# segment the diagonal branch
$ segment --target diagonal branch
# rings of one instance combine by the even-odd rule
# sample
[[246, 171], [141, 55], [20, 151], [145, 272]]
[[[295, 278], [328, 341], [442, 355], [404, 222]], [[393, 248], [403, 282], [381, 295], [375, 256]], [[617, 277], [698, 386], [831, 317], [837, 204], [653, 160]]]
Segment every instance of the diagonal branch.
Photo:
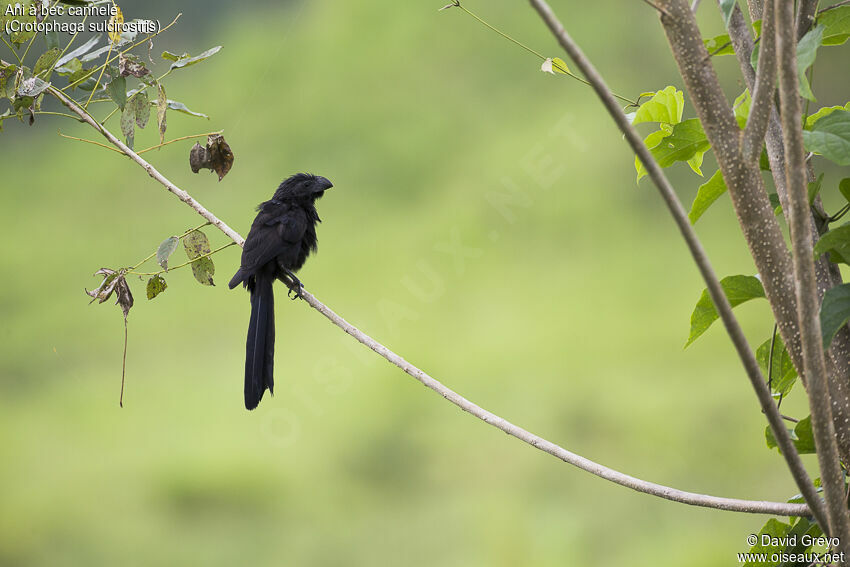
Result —
[[[720, 497], [684, 491], [639, 479], [612, 469], [571, 452], [518, 426], [475, 404], [439, 382], [386, 347], [347, 322], [307, 291], [302, 289], [302, 299], [355, 339], [455, 405], [488, 424], [518, 439], [567, 463], [597, 476], [633, 490], [684, 504], [736, 512], [790, 516], [806, 516], [811, 514], [810, 507], [805, 504], [744, 500]], [[215, 226], [240, 246], [244, 245], [243, 238], [184, 191], [178, 188], [151, 165], [88, 115], [88, 113], [60, 91], [50, 86], [48, 92], [99, 132], [131, 159], [139, 165], [153, 178]]]
[[814, 436], [829, 519], [829, 533], [845, 542], [839, 549], [846, 550], [850, 544], [850, 519], [845, 502], [843, 473], [840, 465], [830, 401], [825, 355], [822, 347], [817, 286], [813, 262], [813, 250], [806, 184], [806, 167], [802, 131], [802, 112], [798, 88], [795, 33], [793, 22], [793, 5], [785, 0], [774, 0], [776, 24], [776, 41], [779, 63], [781, 112], [785, 145], [786, 175], [790, 202], [790, 230], [792, 242], [798, 313], [800, 325], [804, 371], [808, 379], [808, 396]]
[[[773, 10], [768, 10], [763, 19], [762, 28], [762, 38], [757, 71], [752, 92], [752, 100], [749, 117], [742, 138], [742, 149], [743, 159], [753, 165], [757, 163], [774, 106], [774, 96], [776, 80], [776, 44], [775, 39]], [[740, 10], [736, 5], [736, 12], [740, 14]]]
[[[700, 271], [716, 308], [734, 345], [788, 465], [793, 477], [821, 526], [826, 518], [824, 507], [783, 423], [782, 418], [766, 385], [755, 358], [737, 321], [708, 258], [687, 217], [686, 213], [668, 180], [634, 128], [616, 102], [610, 95], [602, 77], [570, 37], [545, 0], [530, 0], [532, 5], [576, 65], [593, 85], [595, 91], [635, 152], [643, 163], [669, 209]], [[695, 51], [692, 56], [698, 59], [704, 57], [705, 50], [698, 32], [696, 38], [702, 50]], [[686, 10], [689, 17], [694, 18], [690, 8], [682, 2], [675, 5], [676, 13]], [[730, 109], [729, 118], [732, 122], [736, 139], [738, 130]], [[667, 11], [673, 13], [668, 5]], [[662, 16], [662, 21], [669, 18]]]

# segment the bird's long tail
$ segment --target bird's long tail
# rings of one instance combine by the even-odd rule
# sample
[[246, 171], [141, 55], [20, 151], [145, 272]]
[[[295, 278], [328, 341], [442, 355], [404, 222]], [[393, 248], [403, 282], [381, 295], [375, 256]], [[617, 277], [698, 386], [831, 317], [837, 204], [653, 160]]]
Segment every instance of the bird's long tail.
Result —
[[251, 290], [251, 313], [246, 344], [245, 381], [244, 392], [246, 409], [251, 410], [257, 407], [267, 388], [273, 395], [273, 367], [275, 331], [274, 322], [274, 311], [273, 276], [261, 273], [256, 275], [254, 284]]

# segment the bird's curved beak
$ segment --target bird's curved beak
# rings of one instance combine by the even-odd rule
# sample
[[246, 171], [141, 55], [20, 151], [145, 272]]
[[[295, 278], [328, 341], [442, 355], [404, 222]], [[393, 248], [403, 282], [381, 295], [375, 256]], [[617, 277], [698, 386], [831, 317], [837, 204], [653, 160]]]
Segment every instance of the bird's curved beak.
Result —
[[317, 187], [316, 192], [321, 192], [330, 188], [334, 186], [331, 181], [324, 177], [317, 177], [316, 179], [317, 183]]

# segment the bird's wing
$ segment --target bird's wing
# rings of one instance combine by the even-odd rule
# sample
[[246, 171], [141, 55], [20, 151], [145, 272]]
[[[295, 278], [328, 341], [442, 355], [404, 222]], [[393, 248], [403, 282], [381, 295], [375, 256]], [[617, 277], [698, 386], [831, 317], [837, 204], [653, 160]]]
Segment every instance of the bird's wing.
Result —
[[281, 203], [273, 207], [263, 205], [253, 224], [243, 249], [241, 270], [245, 275], [253, 274], [259, 268], [280, 255], [285, 255], [297, 252], [308, 224], [306, 214], [302, 208], [285, 203]]

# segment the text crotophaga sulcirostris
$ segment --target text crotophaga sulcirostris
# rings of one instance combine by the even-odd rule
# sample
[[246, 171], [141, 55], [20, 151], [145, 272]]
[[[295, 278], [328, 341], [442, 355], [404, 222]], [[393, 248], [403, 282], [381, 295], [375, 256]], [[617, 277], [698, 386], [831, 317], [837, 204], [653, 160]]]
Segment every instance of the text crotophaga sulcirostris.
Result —
[[273, 393], [273, 367], [275, 330], [273, 285], [275, 278], [283, 281], [298, 298], [301, 292], [301, 284], [294, 274], [304, 263], [310, 252], [317, 249], [316, 223], [320, 221], [314, 202], [333, 186], [327, 178], [299, 172], [282, 182], [271, 199], [257, 206], [258, 213], [245, 240], [240, 267], [229, 283], [230, 290], [242, 283], [250, 291], [251, 309], [246, 346], [244, 397], [246, 409], [252, 410], [257, 407], [266, 389]]

